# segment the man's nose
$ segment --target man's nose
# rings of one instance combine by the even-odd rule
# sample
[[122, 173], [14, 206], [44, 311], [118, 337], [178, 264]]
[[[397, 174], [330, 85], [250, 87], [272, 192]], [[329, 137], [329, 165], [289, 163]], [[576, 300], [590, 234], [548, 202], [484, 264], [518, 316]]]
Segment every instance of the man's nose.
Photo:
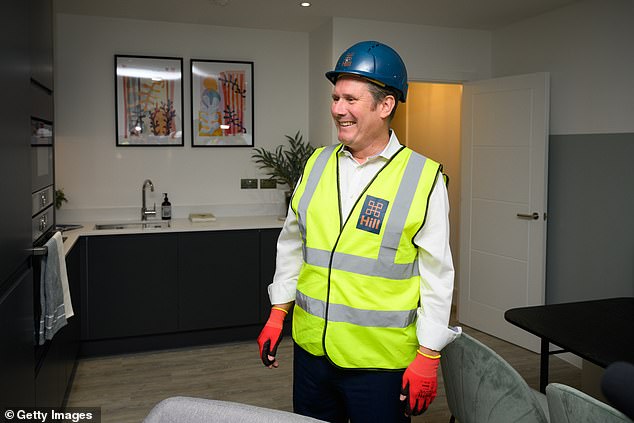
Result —
[[333, 101], [331, 108], [331, 111], [333, 115], [344, 115], [345, 113], [345, 108], [343, 102], [339, 101]]

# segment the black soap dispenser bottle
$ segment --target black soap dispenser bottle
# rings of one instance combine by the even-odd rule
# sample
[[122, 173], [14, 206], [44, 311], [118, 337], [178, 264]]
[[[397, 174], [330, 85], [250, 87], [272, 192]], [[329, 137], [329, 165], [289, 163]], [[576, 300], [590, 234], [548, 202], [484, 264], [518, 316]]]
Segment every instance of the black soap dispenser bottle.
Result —
[[161, 218], [164, 220], [170, 220], [172, 216], [171, 209], [171, 204], [167, 196], [167, 193], [163, 193], [164, 195], [164, 199], [161, 206]]

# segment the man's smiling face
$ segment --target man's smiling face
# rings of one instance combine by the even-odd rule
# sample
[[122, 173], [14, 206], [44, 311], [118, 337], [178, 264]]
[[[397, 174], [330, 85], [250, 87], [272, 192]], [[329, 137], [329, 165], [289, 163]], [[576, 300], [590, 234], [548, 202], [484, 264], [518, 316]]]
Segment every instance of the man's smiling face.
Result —
[[339, 141], [345, 145], [352, 151], [360, 151], [365, 149], [376, 141], [385, 137], [387, 133], [385, 126], [385, 120], [392, 108], [386, 112], [383, 102], [376, 103], [368, 87], [368, 82], [359, 77], [348, 75], [342, 75], [335, 84], [332, 93], [331, 113], [337, 130]]

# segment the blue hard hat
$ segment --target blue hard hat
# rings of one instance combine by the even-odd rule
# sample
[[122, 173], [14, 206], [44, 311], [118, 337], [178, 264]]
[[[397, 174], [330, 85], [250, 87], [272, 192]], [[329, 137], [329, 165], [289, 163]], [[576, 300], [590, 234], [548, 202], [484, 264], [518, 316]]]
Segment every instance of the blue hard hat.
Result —
[[346, 50], [340, 57], [337, 62], [335, 69], [326, 73], [326, 76], [334, 85], [341, 74], [351, 74], [361, 76], [380, 86], [386, 86], [396, 90], [400, 96], [397, 100], [405, 102], [408, 88], [407, 77], [407, 71], [404, 63], [398, 53], [390, 47], [377, 41], [364, 41], [353, 45]]

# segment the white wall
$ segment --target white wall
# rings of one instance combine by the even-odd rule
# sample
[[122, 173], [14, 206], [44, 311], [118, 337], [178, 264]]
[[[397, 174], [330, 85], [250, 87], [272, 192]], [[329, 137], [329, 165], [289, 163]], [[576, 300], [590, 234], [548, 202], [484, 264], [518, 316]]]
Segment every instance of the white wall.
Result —
[[[398, 51], [406, 64], [410, 81], [464, 81], [490, 78], [491, 47], [489, 31], [469, 30], [418, 25], [411, 25], [346, 18], [334, 18], [332, 24], [331, 47], [330, 51], [331, 55], [330, 62], [324, 66], [323, 59], [318, 63], [311, 62], [311, 71], [316, 64], [322, 68], [311, 76], [311, 83], [315, 83], [312, 78], [325, 79], [323, 73], [332, 69], [341, 53], [357, 42], [365, 40], [374, 40], [386, 43]], [[330, 115], [319, 115], [311, 113], [310, 124], [312, 132], [317, 127], [332, 127]], [[328, 103], [324, 103], [311, 92], [311, 107], [328, 107], [330, 92], [330, 88], [325, 88]], [[331, 143], [337, 142], [335, 130], [331, 128]], [[326, 35], [320, 34], [320, 38], [325, 39]]]
[[[239, 190], [239, 178], [263, 176], [250, 159], [251, 148], [190, 148], [189, 58], [254, 61], [255, 145], [272, 148], [284, 141], [284, 136], [300, 130], [315, 146], [336, 142], [329, 113], [330, 86], [322, 74], [332, 67], [340, 53], [352, 43], [365, 39], [378, 39], [395, 47], [407, 62], [411, 80], [450, 81], [486, 78], [490, 73], [490, 34], [485, 31], [464, 30], [338, 18], [311, 34], [198, 25], [80, 16], [59, 14], [56, 22], [55, 55], [56, 143], [56, 186], [64, 189], [70, 199], [58, 215], [60, 221], [106, 218], [136, 218], [140, 204], [140, 187], [145, 178], [153, 179], [157, 192], [148, 199], [160, 203], [160, 192], [169, 192], [176, 217], [182, 217], [191, 211], [209, 210], [219, 215], [234, 213], [278, 213], [283, 200], [280, 190]], [[184, 113], [185, 147], [115, 147], [113, 54], [172, 56], [184, 58]]]
[[310, 129], [311, 140], [314, 145], [324, 145], [331, 144], [334, 137], [334, 125], [332, 124], [330, 112], [331, 96], [331, 84], [325, 77], [325, 72], [331, 70], [333, 65], [332, 38], [332, 21], [331, 21], [309, 34], [310, 57], [309, 75], [310, 83], [310, 118], [311, 122]]
[[634, 2], [630, 0], [585, 0], [493, 32], [493, 75], [500, 76], [544, 71], [551, 72], [551, 86], [550, 134], [568, 134], [634, 132], [634, 57], [632, 43], [634, 39]]
[[[492, 60], [493, 76], [501, 76], [544, 71], [550, 72], [550, 134], [583, 141], [586, 133], [591, 135], [594, 144], [612, 139], [605, 134], [634, 132], [634, 57], [632, 45], [634, 38], [634, 2], [630, 0], [584, 0], [493, 32], [492, 41], [493, 56]], [[570, 167], [579, 172], [577, 162], [581, 156], [585, 159], [589, 151], [600, 151], [600, 148], [589, 150], [589, 142], [581, 141], [576, 149], [552, 136], [549, 160], [549, 229], [547, 255], [547, 303], [553, 303], [589, 299], [593, 291], [597, 298], [603, 298], [616, 289], [622, 289], [631, 283], [631, 258], [626, 255], [632, 246], [628, 240], [615, 242], [622, 234], [627, 238], [627, 225], [619, 224], [619, 217], [614, 220], [596, 219], [597, 215], [621, 216], [620, 204], [632, 204], [619, 196], [628, 190], [610, 196], [598, 181], [602, 201], [596, 201], [596, 189], [582, 190], [588, 184], [578, 178], [571, 178]], [[600, 236], [591, 237], [593, 245], [607, 245], [596, 254], [591, 254], [596, 260], [586, 260], [574, 252], [578, 244], [576, 233], [586, 233], [587, 221], [593, 221], [592, 230]], [[604, 148], [603, 154], [590, 156], [608, 163], [601, 170], [609, 180], [623, 180], [610, 174], [615, 167], [609, 157], [614, 153]], [[598, 285], [592, 275], [604, 275], [605, 261], [609, 262], [612, 277]], [[581, 361], [578, 357], [566, 354], [558, 356], [580, 367]], [[614, 256], [610, 251], [611, 247], [626, 253]], [[575, 279], [568, 278], [574, 272], [580, 276]], [[626, 274], [630, 275], [623, 281], [617, 277]], [[612, 212], [612, 208], [619, 209], [617, 213]], [[580, 270], [578, 263], [585, 263]]]
[[465, 81], [488, 78], [490, 74], [491, 48], [489, 31], [437, 27], [422, 25], [413, 25], [344, 18], [335, 18], [333, 28], [333, 64], [344, 50], [356, 42], [367, 40], [376, 40], [388, 44], [398, 52], [406, 64], [410, 80], [430, 82], [435, 81]]
[[[148, 200], [160, 204], [162, 192], [168, 192], [176, 217], [185, 217], [189, 211], [209, 210], [217, 214], [278, 214], [284, 206], [282, 190], [240, 190], [240, 178], [263, 177], [252, 161], [250, 148], [190, 148], [190, 97], [189, 58], [254, 61], [255, 146], [272, 148], [285, 142], [284, 134], [293, 134], [300, 129], [306, 135], [308, 130], [308, 34], [211, 26], [68, 15], [61, 14], [56, 17], [55, 42], [55, 97], [56, 187], [63, 188], [69, 199], [57, 217], [61, 221], [112, 218], [138, 218], [141, 202], [140, 193], [143, 180], [150, 177], [157, 190]], [[185, 147], [115, 147], [114, 54], [150, 55], [180, 57], [184, 59], [184, 113]]]

